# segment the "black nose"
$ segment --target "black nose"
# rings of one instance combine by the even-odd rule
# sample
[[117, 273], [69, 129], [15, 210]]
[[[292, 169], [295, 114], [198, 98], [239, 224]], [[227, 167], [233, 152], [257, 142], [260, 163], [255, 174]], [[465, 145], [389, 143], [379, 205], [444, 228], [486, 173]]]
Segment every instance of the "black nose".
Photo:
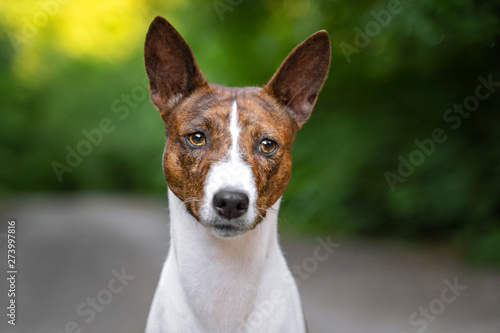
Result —
[[239, 217], [246, 213], [248, 209], [249, 199], [245, 193], [237, 191], [225, 190], [219, 190], [214, 196], [213, 200], [213, 204], [214, 208], [220, 216], [227, 219], [231, 219]]

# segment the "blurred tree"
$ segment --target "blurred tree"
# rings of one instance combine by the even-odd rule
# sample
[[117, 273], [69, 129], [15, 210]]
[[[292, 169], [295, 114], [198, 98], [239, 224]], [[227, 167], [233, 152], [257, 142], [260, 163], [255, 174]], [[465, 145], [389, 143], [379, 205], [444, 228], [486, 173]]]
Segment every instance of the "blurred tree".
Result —
[[[261, 85], [267, 81], [291, 49], [317, 29], [329, 30], [334, 51], [331, 72], [311, 119], [299, 133], [293, 150], [294, 166], [292, 179], [284, 197], [282, 215], [292, 229], [443, 242], [462, 250], [467, 257], [477, 261], [500, 262], [500, 102], [499, 33], [500, 1], [430, 0], [343, 1], [311, 0], [261, 0], [119, 1], [47, 0], [39, 2], [24, 0], [0, 4], [0, 25], [4, 33], [0, 38], [0, 92], [3, 114], [0, 124], [0, 190], [3, 195], [23, 191], [73, 191], [88, 190], [165, 192], [160, 166], [163, 141], [163, 126], [146, 93], [142, 55], [142, 43], [149, 23], [156, 14], [168, 18], [191, 45], [200, 66], [210, 81], [232, 86]], [[487, 99], [475, 97], [484, 80], [490, 81]], [[465, 116], [454, 111], [454, 105], [464, 105], [476, 110]], [[444, 141], [436, 142], [433, 138], [434, 129], [442, 129]], [[387, 172], [399, 177], [388, 182]]]

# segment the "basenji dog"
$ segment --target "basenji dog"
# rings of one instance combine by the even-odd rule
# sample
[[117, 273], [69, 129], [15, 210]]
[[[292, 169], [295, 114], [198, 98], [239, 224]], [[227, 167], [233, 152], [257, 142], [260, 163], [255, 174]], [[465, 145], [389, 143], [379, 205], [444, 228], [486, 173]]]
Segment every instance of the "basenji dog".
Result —
[[310, 115], [329, 70], [331, 49], [327, 31], [316, 32], [295, 48], [264, 87], [231, 88], [208, 83], [202, 74], [187, 43], [168, 21], [157, 16], [150, 25], [146, 38], [144, 55], [151, 99], [165, 124], [166, 142], [163, 157], [163, 170], [167, 185], [170, 217], [170, 247], [150, 310], [146, 328], [147, 333], [181, 333], [194, 332], [233, 333], [266, 332], [301, 333], [307, 330], [297, 286], [287, 265], [278, 243], [277, 220], [280, 202], [291, 173], [291, 148], [296, 131], [303, 125]]

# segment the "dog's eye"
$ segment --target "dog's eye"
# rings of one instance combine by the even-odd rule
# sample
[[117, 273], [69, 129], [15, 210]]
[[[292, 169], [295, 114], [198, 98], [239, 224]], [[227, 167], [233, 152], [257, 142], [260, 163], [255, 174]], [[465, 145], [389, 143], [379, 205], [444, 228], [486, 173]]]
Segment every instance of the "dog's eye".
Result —
[[188, 137], [189, 142], [194, 146], [199, 147], [203, 146], [206, 142], [206, 138], [204, 134], [200, 132], [194, 132], [196, 133], [189, 134]]
[[275, 152], [277, 148], [277, 143], [274, 141], [269, 139], [265, 139], [261, 141], [260, 145], [260, 149], [262, 153], [266, 155], [270, 155], [274, 153]]

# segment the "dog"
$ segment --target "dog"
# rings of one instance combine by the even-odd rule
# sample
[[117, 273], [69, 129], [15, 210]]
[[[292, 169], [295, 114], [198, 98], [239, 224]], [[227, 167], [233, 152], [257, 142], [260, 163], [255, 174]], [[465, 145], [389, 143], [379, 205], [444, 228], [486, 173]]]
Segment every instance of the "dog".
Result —
[[235, 333], [264, 332], [303, 333], [307, 330], [298, 289], [278, 244], [277, 219], [281, 199], [291, 175], [291, 148], [295, 134], [309, 117], [329, 70], [331, 53], [329, 37], [325, 30], [316, 32], [295, 48], [286, 58], [267, 84], [263, 87], [230, 88], [207, 82], [199, 68], [188, 44], [168, 21], [157, 16], [150, 25], [145, 42], [144, 61], [149, 83], [150, 98], [165, 123], [166, 142], [163, 157], [163, 170], [167, 185], [170, 217], [170, 247], [152, 303], [146, 327], [146, 333], [181, 333], [192, 332]]

